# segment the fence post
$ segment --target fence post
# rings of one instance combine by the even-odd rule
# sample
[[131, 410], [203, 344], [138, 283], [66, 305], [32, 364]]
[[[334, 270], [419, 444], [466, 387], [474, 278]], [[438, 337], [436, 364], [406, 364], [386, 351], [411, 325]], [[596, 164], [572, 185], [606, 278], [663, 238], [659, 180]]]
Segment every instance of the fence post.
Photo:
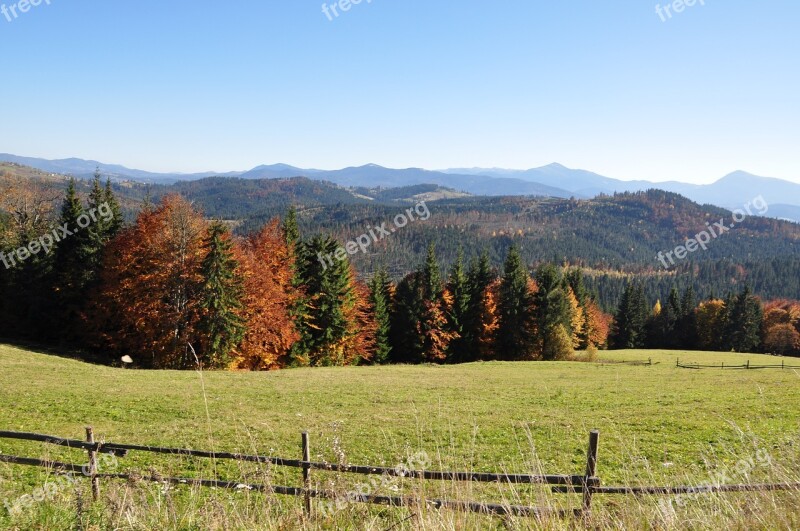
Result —
[[599, 436], [600, 432], [596, 430], [590, 431], [589, 445], [587, 455], [587, 464], [583, 487], [583, 502], [582, 511], [584, 516], [588, 515], [591, 509], [591, 505], [593, 493], [590, 481], [590, 479], [596, 476], [597, 466], [598, 452]]
[[[97, 452], [93, 450], [88, 450], [89, 462], [89, 475], [91, 479], [91, 483], [93, 500], [96, 501], [99, 499], [100, 490], [99, 489], [99, 480], [97, 476]], [[86, 441], [89, 443], [94, 443], [95, 441], [92, 427], [86, 427]]]
[[304, 494], [304, 510], [307, 517], [311, 516], [310, 478], [310, 467], [308, 463], [310, 462], [310, 449], [308, 432], [302, 432], [302, 441], [303, 465], [302, 470]]
[[750, 362], [748, 359], [747, 362], [746, 368], [749, 369], [750, 369]]

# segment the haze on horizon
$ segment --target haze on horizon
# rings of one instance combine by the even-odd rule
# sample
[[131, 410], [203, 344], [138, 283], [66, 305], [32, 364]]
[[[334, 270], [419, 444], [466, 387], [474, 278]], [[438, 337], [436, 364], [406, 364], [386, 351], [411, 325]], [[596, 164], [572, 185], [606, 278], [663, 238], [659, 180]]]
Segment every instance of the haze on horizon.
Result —
[[267, 3], [247, 1], [232, 7], [208, 1], [77, 4], [55, 0], [32, 9], [10, 22], [0, 17], [0, 46], [6, 51], [0, 96], [3, 106], [0, 152], [51, 159], [77, 157], [157, 172], [242, 171], [261, 164], [285, 163], [304, 168], [335, 169], [372, 163], [395, 168], [493, 167], [527, 169], [557, 163], [619, 179], [676, 180], [701, 184], [712, 182], [735, 170], [800, 182], [800, 56], [800, 34], [796, 30], [800, 4], [786, 0], [762, 4], [705, 0], [663, 22], [650, 2], [624, 6], [586, 1], [569, 3], [511, 0], [498, 7], [486, 3], [445, 0], [432, 5], [421, 0], [363, 2], [331, 19], [321, 11], [319, 0]]

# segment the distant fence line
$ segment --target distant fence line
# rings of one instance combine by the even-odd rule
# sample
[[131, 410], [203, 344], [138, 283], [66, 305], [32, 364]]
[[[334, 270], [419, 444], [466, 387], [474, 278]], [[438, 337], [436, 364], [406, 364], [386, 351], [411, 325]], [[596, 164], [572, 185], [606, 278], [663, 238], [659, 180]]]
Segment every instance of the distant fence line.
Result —
[[[253, 491], [298, 497], [302, 497], [305, 516], [312, 516], [312, 499], [342, 499], [341, 493], [312, 489], [310, 474], [312, 470], [369, 475], [385, 475], [425, 480], [511, 484], [534, 484], [550, 486], [553, 493], [582, 495], [582, 507], [570, 510], [556, 510], [505, 504], [361, 494], [346, 497], [351, 502], [392, 506], [411, 506], [428, 505], [432, 507], [479, 513], [488, 515], [538, 517], [546, 516], [573, 517], [587, 516], [590, 512], [594, 495], [663, 495], [800, 490], [800, 483], [737, 485], [677, 486], [602, 486], [597, 473], [600, 431], [590, 431], [585, 472], [581, 475], [552, 475], [510, 474], [417, 470], [312, 462], [310, 458], [310, 444], [308, 432], [302, 432], [302, 459], [287, 459], [276, 457], [113, 443], [95, 442], [93, 428], [86, 427], [86, 441], [65, 439], [41, 434], [0, 431], [0, 438], [37, 442], [86, 451], [89, 459], [89, 466], [0, 454], [0, 462], [51, 469], [60, 474], [83, 474], [90, 479], [94, 501], [99, 500], [101, 479], [138, 480], [170, 484]], [[254, 484], [218, 479], [183, 478], [129, 473], [98, 473], [97, 454], [108, 454], [124, 458], [131, 451], [268, 464], [302, 469], [303, 487]]]
[[679, 358], [676, 362], [676, 368], [692, 369], [696, 370], [703, 369], [743, 370], [770, 369], [791, 369], [800, 370], [800, 365], [787, 365], [785, 361], [782, 361], [781, 364], [763, 365], [752, 365], [748, 359], [745, 364], [726, 364], [723, 362], [716, 364], [682, 363]]

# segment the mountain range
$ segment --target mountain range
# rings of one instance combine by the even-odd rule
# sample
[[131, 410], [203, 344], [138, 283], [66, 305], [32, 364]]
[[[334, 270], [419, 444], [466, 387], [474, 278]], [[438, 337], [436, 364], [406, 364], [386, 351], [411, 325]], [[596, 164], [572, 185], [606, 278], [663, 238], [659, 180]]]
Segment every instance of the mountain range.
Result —
[[330, 182], [347, 188], [396, 188], [426, 184], [435, 185], [478, 196], [538, 196], [562, 198], [591, 198], [599, 195], [657, 189], [678, 193], [696, 202], [731, 209], [741, 208], [760, 196], [770, 207], [766, 216], [800, 221], [800, 184], [775, 178], [763, 177], [740, 171], [734, 172], [706, 186], [680, 182], [623, 181], [584, 170], [573, 169], [557, 164], [526, 170], [514, 170], [498, 168], [462, 168], [434, 171], [418, 168], [394, 169], [372, 164], [335, 170], [324, 170], [300, 168], [284, 164], [262, 165], [246, 171], [187, 173], [156, 173], [127, 168], [123, 166], [76, 158], [55, 160], [0, 154], [0, 161], [22, 164], [48, 172], [72, 175], [79, 178], [89, 178], [98, 167], [103, 175], [116, 180], [164, 184], [204, 179], [210, 177], [236, 177], [244, 179], [282, 179], [302, 176], [313, 180]]

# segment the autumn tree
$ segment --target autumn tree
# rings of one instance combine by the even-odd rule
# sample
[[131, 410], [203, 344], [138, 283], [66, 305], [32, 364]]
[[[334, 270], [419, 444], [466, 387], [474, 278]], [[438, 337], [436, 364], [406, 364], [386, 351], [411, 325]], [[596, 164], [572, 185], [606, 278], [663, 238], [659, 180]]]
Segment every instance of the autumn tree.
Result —
[[273, 219], [257, 233], [250, 236], [241, 244], [238, 256], [244, 281], [243, 314], [246, 331], [243, 340], [237, 350], [237, 357], [234, 363], [236, 368], [250, 370], [271, 370], [285, 367], [292, 363], [290, 355], [292, 347], [300, 338], [292, 312], [300, 295], [293, 281], [294, 255], [285, 238], [278, 219]]
[[724, 337], [726, 322], [727, 311], [725, 301], [718, 299], [713, 299], [702, 302], [695, 311], [696, 332], [698, 341], [697, 347], [702, 350], [709, 351], [720, 351], [725, 349], [724, 342]]
[[134, 226], [124, 230], [108, 245], [104, 257], [100, 288], [91, 314], [101, 345], [118, 354], [128, 354], [143, 366], [157, 368], [187, 368], [196, 365], [189, 344], [199, 344], [200, 337], [197, 326], [201, 313], [198, 294], [202, 284], [203, 238], [206, 233], [206, 223], [189, 202], [177, 195], [164, 196], [158, 208], [140, 214]]

